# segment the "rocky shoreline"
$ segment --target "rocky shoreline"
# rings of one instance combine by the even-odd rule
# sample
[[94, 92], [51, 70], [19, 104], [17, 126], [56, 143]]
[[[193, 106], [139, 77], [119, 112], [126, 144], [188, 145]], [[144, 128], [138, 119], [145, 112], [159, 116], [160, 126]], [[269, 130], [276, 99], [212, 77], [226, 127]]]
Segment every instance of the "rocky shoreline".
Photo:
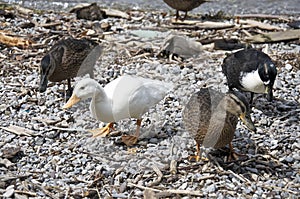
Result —
[[[278, 73], [275, 85], [273, 102], [268, 102], [264, 97], [257, 95], [251, 115], [257, 128], [256, 134], [247, 130], [239, 122], [233, 143], [236, 150], [249, 156], [246, 161], [228, 162], [224, 161], [226, 150], [205, 149], [205, 155], [210, 161], [190, 162], [188, 157], [195, 153], [195, 144], [182, 125], [181, 112], [190, 95], [202, 86], [211, 86], [223, 92], [227, 91], [226, 80], [221, 71], [221, 64], [228, 51], [214, 49], [214, 39], [235, 39], [244, 44], [248, 42], [247, 37], [265, 32], [285, 31], [291, 29], [287, 24], [300, 16], [284, 16], [274, 19], [250, 18], [266, 25], [260, 26], [242, 25], [235, 17], [215, 14], [204, 20], [224, 23], [232, 26], [215, 28], [201, 27], [194, 23], [182, 24], [173, 21], [173, 16], [166, 12], [137, 10], [123, 11], [117, 15], [110, 15], [107, 19], [92, 21], [83, 19], [77, 20], [75, 13], [44, 11], [22, 10], [14, 6], [7, 6], [3, 9], [13, 17], [0, 15], [1, 33], [14, 38], [23, 39], [21, 45], [17, 46], [0, 43], [1, 76], [0, 85], [0, 138], [0, 196], [10, 198], [176, 198], [300, 198], [300, 144], [299, 140], [300, 94], [299, 40], [255, 43], [253, 47], [263, 49], [277, 63]], [[142, 125], [141, 136], [136, 146], [128, 147], [120, 142], [120, 138], [123, 133], [131, 134], [135, 129], [135, 122], [128, 119], [116, 123], [116, 131], [108, 138], [93, 138], [86, 130], [105, 125], [93, 119], [88, 109], [89, 101], [82, 102], [68, 111], [61, 109], [65, 101], [61, 93], [65, 85], [52, 83], [45, 93], [38, 93], [40, 60], [50, 47], [59, 39], [71, 36], [90, 38], [102, 44], [105, 50], [95, 66], [95, 77], [100, 84], [104, 85], [123, 74], [129, 74], [163, 80], [174, 84], [174, 90], [162, 101], [145, 115]], [[161, 50], [166, 38], [171, 35], [180, 35], [203, 44], [198, 56], [183, 59], [175, 55], [162, 55]], [[274, 26], [279, 29], [266, 30], [266, 26]], [[198, 16], [191, 15], [191, 18], [198, 20]], [[30, 41], [29, 46], [23, 45]]]

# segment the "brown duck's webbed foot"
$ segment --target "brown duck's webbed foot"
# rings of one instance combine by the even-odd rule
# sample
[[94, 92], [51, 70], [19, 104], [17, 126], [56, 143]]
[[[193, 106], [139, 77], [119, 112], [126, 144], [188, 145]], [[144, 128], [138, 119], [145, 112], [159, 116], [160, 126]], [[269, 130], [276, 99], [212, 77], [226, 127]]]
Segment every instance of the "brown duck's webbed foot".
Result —
[[200, 149], [200, 146], [197, 142], [196, 147], [196, 155], [193, 156], [189, 156], [189, 161], [193, 161], [194, 160], [196, 162], [198, 162], [202, 160], [203, 161], [208, 161], [208, 159], [203, 157], [202, 156]]
[[229, 154], [227, 158], [227, 162], [229, 162], [243, 160], [247, 159], [248, 157], [247, 155], [238, 153], [234, 151], [232, 144], [232, 143], [229, 144], [230, 150]]
[[114, 123], [108, 123], [105, 127], [101, 128], [94, 129], [90, 130], [87, 130], [93, 134], [93, 137], [105, 137], [109, 135], [112, 130], [114, 130], [114, 126], [113, 128]]

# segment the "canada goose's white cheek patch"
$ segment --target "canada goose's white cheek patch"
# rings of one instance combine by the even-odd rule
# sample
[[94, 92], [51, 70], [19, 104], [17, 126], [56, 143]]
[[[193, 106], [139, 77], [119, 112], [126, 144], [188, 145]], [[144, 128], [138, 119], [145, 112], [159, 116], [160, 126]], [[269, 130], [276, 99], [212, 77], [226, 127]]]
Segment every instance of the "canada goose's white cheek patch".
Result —
[[265, 93], [266, 91], [266, 82], [264, 82], [261, 80], [257, 70], [249, 73], [242, 73], [241, 76], [241, 85], [246, 89], [244, 90], [250, 91], [256, 93]]

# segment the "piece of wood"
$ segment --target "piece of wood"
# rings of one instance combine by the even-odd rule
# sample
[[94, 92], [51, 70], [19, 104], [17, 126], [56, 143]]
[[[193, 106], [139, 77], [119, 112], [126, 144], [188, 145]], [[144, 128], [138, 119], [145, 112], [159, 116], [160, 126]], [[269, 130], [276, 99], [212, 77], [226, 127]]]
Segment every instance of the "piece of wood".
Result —
[[24, 194], [30, 196], [35, 197], [38, 195], [36, 193], [28, 191], [19, 190], [15, 190], [15, 193], [21, 194], [24, 195]]
[[157, 185], [161, 182], [163, 175], [159, 168], [155, 165], [153, 165], [152, 168], [157, 175], [157, 178], [152, 182], [148, 184], [148, 187], [156, 186]]
[[176, 26], [172, 27], [168, 27], [170, 28], [181, 29], [193, 29], [197, 28], [202, 29], [222, 29], [231, 28], [235, 26], [235, 25], [230, 23], [224, 22], [205, 21], [203, 21], [205, 22], [193, 20], [189, 21], [189, 20], [182, 21], [178, 20], [179, 21], [175, 21], [171, 23]]
[[3, 165], [7, 168], [15, 164], [12, 163], [12, 162], [5, 158], [5, 159], [0, 158], [0, 165]]
[[13, 46], [18, 47], [23, 49], [27, 48], [31, 45], [32, 41], [30, 41], [30, 40], [19, 37], [7, 35], [9, 34], [5, 32], [0, 30], [0, 43], [2, 43], [8, 46]]
[[171, 159], [170, 166], [170, 173], [174, 175], [177, 173], [177, 161], [173, 159], [172, 161]]
[[129, 19], [130, 17], [128, 14], [122, 11], [114, 9], [100, 9], [105, 12], [108, 17], [116, 17], [120, 18]]
[[22, 7], [18, 5], [16, 5], [15, 8], [20, 14], [27, 15], [27, 16], [33, 14], [33, 10], [23, 7]]
[[283, 30], [283, 29], [277, 26], [272, 25], [265, 23], [264, 23], [254, 20], [246, 19], [248, 20], [239, 20], [238, 23], [241, 24], [248, 25], [252, 27], [256, 27], [263, 30]]
[[300, 39], [300, 30], [298, 29], [296, 30], [291, 30], [275, 32], [265, 33], [259, 34], [249, 37], [246, 38], [247, 41], [255, 43], [275, 42], [287, 41]]
[[291, 20], [286, 16], [278, 15], [261, 14], [239, 14], [234, 16], [237, 18], [250, 18], [265, 19], [275, 19], [285, 21], [287, 22]]
[[41, 118], [37, 117], [33, 117], [32, 119], [40, 122], [47, 125], [54, 125], [62, 121], [62, 119], [61, 118], [57, 119], [53, 120], [55, 119]]
[[21, 127], [13, 125], [8, 126], [10, 127], [0, 127], [2, 129], [15, 134], [21, 136], [21, 135], [30, 136], [35, 136], [35, 135], [34, 131]]
[[196, 23], [200, 23], [203, 21], [197, 20], [187, 20], [181, 21], [183, 20], [177, 20], [174, 18], [172, 18], [171, 21], [172, 24], [175, 25], [195, 25]]
[[206, 22], [197, 23], [196, 26], [203, 29], [222, 29], [231, 28], [235, 26], [234, 24], [222, 22], [204, 21]]
[[184, 190], [178, 190], [170, 189], [162, 190], [146, 187], [140, 185], [134, 184], [129, 182], [128, 185], [129, 186], [133, 186], [143, 190], [150, 190], [156, 192], [164, 193], [179, 194], [187, 195], [198, 196], [203, 197], [204, 196], [202, 192], [201, 194], [201, 191]]

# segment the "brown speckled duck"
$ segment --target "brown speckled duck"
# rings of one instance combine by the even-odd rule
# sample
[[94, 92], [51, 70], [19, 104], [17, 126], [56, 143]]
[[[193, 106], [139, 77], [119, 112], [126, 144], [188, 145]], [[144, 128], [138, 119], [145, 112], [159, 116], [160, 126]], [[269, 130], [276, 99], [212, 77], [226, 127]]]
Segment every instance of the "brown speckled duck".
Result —
[[201, 158], [200, 145], [207, 147], [220, 148], [229, 144], [230, 149], [230, 153], [227, 160], [238, 159], [240, 154], [234, 152], [231, 142], [233, 139], [239, 117], [247, 127], [247, 128], [253, 131], [257, 131], [251, 119], [248, 101], [244, 95], [237, 91], [231, 91], [225, 94], [219, 92], [210, 88], [201, 88], [201, 90], [193, 94], [183, 110], [183, 121], [186, 129], [195, 140], [196, 144], [197, 155], [191, 157], [195, 157], [197, 161]]
[[182, 19], [183, 21], [187, 16], [187, 12], [193, 10], [193, 9], [198, 7], [202, 4], [206, 2], [208, 2], [208, 0], [163, 0], [167, 5], [174, 9], [176, 9], [176, 20], [179, 19], [179, 11], [182, 11], [186, 13]]
[[71, 84], [71, 78], [85, 74], [89, 74], [92, 79], [94, 77], [93, 72], [93, 68], [100, 55], [102, 51], [101, 46], [97, 43], [91, 40], [85, 39], [79, 39], [69, 38], [58, 41], [41, 60], [40, 71], [40, 82], [39, 91], [44, 92], [47, 87], [48, 80], [54, 82], [59, 82], [66, 79], [68, 80], [68, 85], [67, 96], [71, 96], [72, 91]]

